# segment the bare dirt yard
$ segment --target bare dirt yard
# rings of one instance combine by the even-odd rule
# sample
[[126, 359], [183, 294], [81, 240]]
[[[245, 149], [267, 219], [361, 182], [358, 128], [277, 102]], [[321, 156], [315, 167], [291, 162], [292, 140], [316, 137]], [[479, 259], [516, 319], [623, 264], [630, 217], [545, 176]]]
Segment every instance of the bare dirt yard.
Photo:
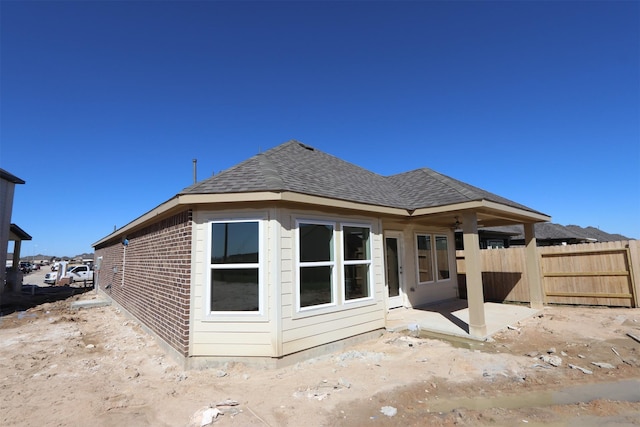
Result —
[[[493, 341], [469, 348], [430, 338], [399, 333], [384, 333], [381, 337], [332, 354], [279, 369], [258, 369], [235, 362], [205, 370], [184, 370], [135, 322], [113, 307], [71, 310], [70, 302], [99, 298], [94, 291], [72, 290], [51, 303], [44, 298], [8, 311], [10, 300], [3, 296], [4, 313], [0, 320], [0, 426], [200, 426], [211, 420], [219, 426], [514, 426], [518, 425], [587, 426], [640, 426], [640, 343], [627, 334], [640, 337], [640, 309], [626, 309], [554, 306], [545, 308], [544, 313], [496, 334]], [[25, 277], [25, 283], [43, 284], [34, 275]]]

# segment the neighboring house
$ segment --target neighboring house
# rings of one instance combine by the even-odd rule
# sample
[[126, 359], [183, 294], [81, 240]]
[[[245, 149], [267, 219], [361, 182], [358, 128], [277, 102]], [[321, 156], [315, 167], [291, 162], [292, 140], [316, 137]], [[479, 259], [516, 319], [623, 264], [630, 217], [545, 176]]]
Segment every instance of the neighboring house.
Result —
[[[565, 226], [553, 223], [537, 223], [535, 226], [535, 235], [538, 246], [547, 246], [602, 242], [607, 242], [629, 240], [629, 238], [619, 234], [611, 234], [593, 227], [584, 228], [576, 225], [571, 225]], [[522, 225], [508, 226], [480, 228], [478, 230], [481, 249], [493, 248], [507, 248], [513, 246], [523, 246], [525, 241]], [[456, 231], [456, 250], [463, 250], [462, 239], [462, 231]]]
[[[289, 141], [187, 188], [169, 200], [94, 243], [97, 286], [162, 340], [170, 351], [191, 367], [228, 359], [272, 363], [291, 355], [384, 329], [388, 310], [398, 307], [416, 307], [457, 297], [458, 290], [454, 238], [455, 225], [462, 225], [466, 246], [478, 248], [477, 224], [488, 226], [526, 224], [528, 261], [536, 263], [533, 224], [551, 219], [545, 214], [425, 168], [386, 177], [374, 173], [296, 141]], [[466, 252], [470, 335], [486, 335], [479, 249]], [[542, 307], [542, 294], [536, 267], [530, 277], [533, 306]]]
[[[3, 266], [7, 264], [7, 259], [8, 243], [13, 232], [11, 221], [15, 184], [25, 184], [25, 181], [11, 174], [4, 169], [0, 169], [0, 260]], [[0, 293], [4, 291], [7, 270], [3, 267], [0, 271]], [[16, 240], [17, 249], [14, 248], [14, 267], [18, 265], [19, 257], [20, 240]], [[15, 254], [18, 253], [17, 258]]]

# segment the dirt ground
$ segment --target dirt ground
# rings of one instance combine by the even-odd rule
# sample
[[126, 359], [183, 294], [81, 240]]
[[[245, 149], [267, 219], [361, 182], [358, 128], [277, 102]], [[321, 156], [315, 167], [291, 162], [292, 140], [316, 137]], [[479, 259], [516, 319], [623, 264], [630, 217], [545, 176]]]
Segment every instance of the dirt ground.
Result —
[[[0, 426], [198, 426], [219, 411], [212, 425], [229, 426], [452, 426], [456, 425], [481, 426], [549, 425], [554, 426], [640, 426], [640, 344], [626, 334], [640, 336], [640, 309], [625, 309], [552, 306], [539, 315], [494, 335], [494, 340], [468, 349], [443, 341], [393, 332], [342, 351], [279, 369], [265, 370], [234, 363], [206, 370], [183, 370], [137, 323], [113, 307], [70, 310], [71, 301], [97, 299], [95, 291], [73, 290], [75, 295], [62, 295], [58, 301], [42, 299], [14, 310], [8, 309], [10, 300], [3, 296], [3, 315], [0, 319]], [[24, 283], [37, 283], [39, 272], [26, 277]], [[615, 391], [613, 399], [606, 390]]]

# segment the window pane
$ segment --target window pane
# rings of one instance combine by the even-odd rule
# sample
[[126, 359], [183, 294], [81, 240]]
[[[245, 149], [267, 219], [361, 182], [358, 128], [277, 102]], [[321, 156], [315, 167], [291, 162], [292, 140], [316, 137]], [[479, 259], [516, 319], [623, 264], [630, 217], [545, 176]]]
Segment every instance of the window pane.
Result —
[[431, 249], [431, 236], [419, 235], [421, 236], [417, 236], [418, 256], [419, 283], [427, 282], [433, 281], [433, 271]]
[[211, 264], [217, 264], [250, 263], [258, 263], [259, 243], [259, 226], [258, 222], [238, 222], [236, 223], [216, 223], [212, 224], [212, 251]]
[[343, 227], [344, 241], [344, 252], [345, 260], [366, 260], [370, 259], [369, 244], [369, 237], [370, 231], [368, 228], [358, 227]]
[[369, 265], [348, 265], [344, 267], [345, 271], [345, 296], [347, 300], [361, 298], [369, 297], [369, 273], [368, 275]]
[[300, 262], [310, 262], [329, 261], [333, 260], [333, 246], [332, 242], [333, 236], [333, 226], [329, 225], [307, 224], [300, 224], [299, 228], [300, 240]]
[[449, 279], [450, 277], [449, 265], [448, 248], [448, 240], [446, 236], [435, 236], [436, 248], [436, 257], [438, 270], [438, 280]]
[[214, 269], [211, 273], [211, 311], [259, 311], [258, 268], [248, 268], [246, 269]]
[[318, 267], [305, 267], [300, 269], [300, 307], [306, 307], [316, 305], [324, 304], [332, 302], [332, 266], [320, 266]]

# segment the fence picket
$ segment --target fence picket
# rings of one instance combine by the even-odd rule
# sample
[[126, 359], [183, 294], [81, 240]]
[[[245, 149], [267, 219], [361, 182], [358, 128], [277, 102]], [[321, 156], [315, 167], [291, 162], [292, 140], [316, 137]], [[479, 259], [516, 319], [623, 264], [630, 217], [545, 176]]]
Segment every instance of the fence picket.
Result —
[[[538, 247], [545, 299], [549, 303], [637, 307], [640, 293], [640, 240], [592, 243], [574, 245]], [[483, 250], [481, 259], [483, 264], [483, 285], [485, 300], [496, 301], [529, 302], [529, 286], [526, 273], [525, 252], [524, 247], [514, 247], [506, 249]], [[461, 297], [465, 297], [464, 280], [464, 251], [457, 251], [456, 256], [461, 292]]]

